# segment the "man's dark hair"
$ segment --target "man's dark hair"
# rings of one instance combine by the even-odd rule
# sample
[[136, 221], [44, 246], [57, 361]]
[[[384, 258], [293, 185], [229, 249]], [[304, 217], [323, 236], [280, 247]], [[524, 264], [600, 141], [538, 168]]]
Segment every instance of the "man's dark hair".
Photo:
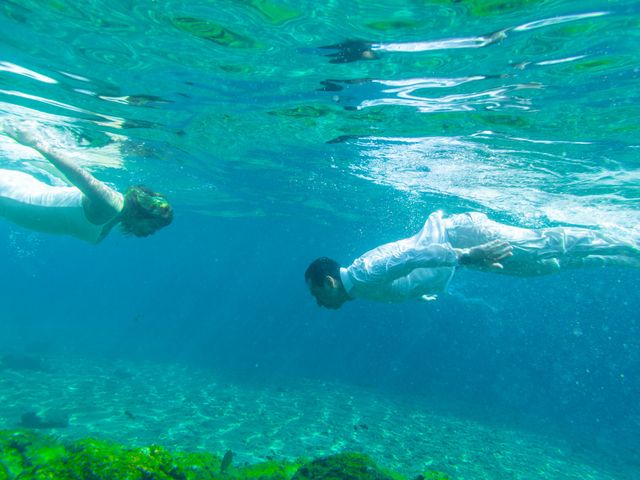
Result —
[[327, 257], [320, 257], [311, 263], [305, 272], [305, 281], [307, 282], [311, 281], [312, 285], [319, 287], [323, 285], [324, 280], [327, 275], [329, 275], [336, 279], [340, 280], [339, 273], [340, 265], [334, 260]]

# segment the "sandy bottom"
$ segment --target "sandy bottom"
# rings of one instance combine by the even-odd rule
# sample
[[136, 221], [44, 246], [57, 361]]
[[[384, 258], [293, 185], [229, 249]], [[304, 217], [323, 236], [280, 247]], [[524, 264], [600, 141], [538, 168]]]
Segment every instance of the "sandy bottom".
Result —
[[451, 416], [437, 415], [416, 404], [388, 398], [361, 388], [332, 383], [306, 382], [276, 386], [262, 386], [228, 383], [212, 372], [179, 365], [60, 358], [51, 361], [51, 372], [7, 369], [0, 369], [0, 428], [16, 428], [24, 412], [35, 410], [45, 416], [61, 411], [69, 416], [68, 428], [44, 430], [66, 438], [94, 437], [113, 440], [129, 445], [161, 444], [172, 450], [207, 451], [221, 455], [230, 448], [234, 453], [236, 463], [262, 461], [268, 458], [293, 459], [300, 456], [319, 456], [342, 451], [356, 451], [369, 454], [381, 465], [395, 469], [409, 476], [414, 476], [426, 467], [446, 472], [456, 480], [515, 479], [635, 480], [640, 478], [640, 468], [612, 464], [584, 451], [578, 452], [562, 440]]

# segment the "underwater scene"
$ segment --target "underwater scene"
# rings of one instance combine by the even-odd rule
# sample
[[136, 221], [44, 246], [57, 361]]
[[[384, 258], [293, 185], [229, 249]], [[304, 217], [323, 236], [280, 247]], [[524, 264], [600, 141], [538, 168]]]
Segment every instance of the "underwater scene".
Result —
[[0, 291], [0, 479], [243, 479], [638, 480], [640, 469], [640, 2], [627, 0], [0, 0], [0, 252], [3, 276]]

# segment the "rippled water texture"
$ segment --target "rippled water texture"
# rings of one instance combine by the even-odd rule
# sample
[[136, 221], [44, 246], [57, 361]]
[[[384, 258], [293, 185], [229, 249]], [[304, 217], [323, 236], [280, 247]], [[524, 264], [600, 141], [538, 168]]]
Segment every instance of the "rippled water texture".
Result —
[[[301, 215], [329, 222], [338, 216], [362, 221], [369, 213], [392, 216], [395, 211], [422, 212], [435, 206], [447, 209], [478, 208], [530, 226], [552, 223], [605, 224], [633, 228], [639, 223], [638, 122], [638, 58], [640, 6], [632, 1], [477, 0], [296, 2], [283, 0], [173, 1], [1, 1], [0, 5], [0, 114], [5, 118], [34, 121], [34, 129], [43, 125], [67, 127], [44, 132], [69, 148], [80, 143], [79, 157], [109, 171], [101, 175], [119, 185], [133, 176], [167, 192], [181, 208], [216, 215]], [[22, 156], [14, 153], [4, 154], [3, 164]], [[12, 151], [12, 143], [3, 138], [0, 147]]]

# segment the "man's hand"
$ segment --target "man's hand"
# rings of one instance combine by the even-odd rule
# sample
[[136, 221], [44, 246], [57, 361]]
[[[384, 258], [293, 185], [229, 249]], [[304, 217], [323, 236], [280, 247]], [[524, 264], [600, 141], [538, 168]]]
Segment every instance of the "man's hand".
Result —
[[482, 267], [500, 270], [504, 268], [501, 261], [513, 255], [512, 247], [508, 242], [501, 240], [495, 240], [466, 250], [458, 250], [458, 261], [460, 265], [472, 265], [478, 267]]

